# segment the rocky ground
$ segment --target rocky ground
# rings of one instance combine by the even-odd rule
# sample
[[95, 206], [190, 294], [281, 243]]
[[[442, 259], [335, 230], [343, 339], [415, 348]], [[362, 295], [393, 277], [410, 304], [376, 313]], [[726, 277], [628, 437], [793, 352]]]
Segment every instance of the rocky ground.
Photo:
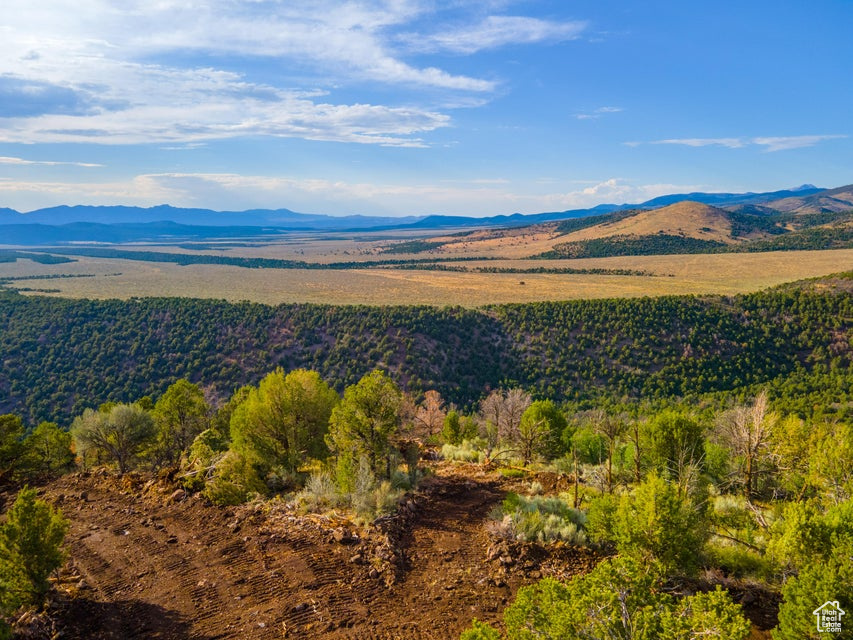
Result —
[[549, 574], [562, 579], [591, 570], [602, 557], [587, 549], [558, 545], [547, 548], [508, 542], [493, 535], [489, 515], [514, 482], [474, 465], [438, 464], [416, 493], [406, 499], [396, 515], [362, 529], [341, 516], [300, 515], [286, 504], [275, 501], [232, 508], [213, 507], [198, 496], [187, 495], [168, 480], [154, 481], [131, 475], [120, 478], [103, 471], [68, 475], [43, 488], [45, 497], [60, 506], [72, 524], [67, 538], [70, 560], [62, 571], [49, 616], [30, 621], [31, 637], [132, 640], [328, 638], [334, 640], [455, 640], [474, 617], [496, 624], [518, 588]]
[[216, 639], [319, 638], [363, 640], [456, 638], [473, 618], [495, 622], [518, 588], [548, 574], [565, 576], [590, 570], [599, 559], [586, 549], [557, 548], [550, 554], [497, 540], [488, 532], [489, 513], [506, 493], [497, 476], [469, 467], [441, 466], [403, 506], [397, 516], [385, 518], [364, 530], [336, 516], [301, 516], [277, 502], [222, 509], [176, 489], [174, 484], [127, 476], [121, 479], [102, 471], [65, 476], [44, 489], [45, 496], [60, 506], [72, 523], [67, 539], [71, 559], [61, 574], [52, 625], [65, 638], [110, 639]]

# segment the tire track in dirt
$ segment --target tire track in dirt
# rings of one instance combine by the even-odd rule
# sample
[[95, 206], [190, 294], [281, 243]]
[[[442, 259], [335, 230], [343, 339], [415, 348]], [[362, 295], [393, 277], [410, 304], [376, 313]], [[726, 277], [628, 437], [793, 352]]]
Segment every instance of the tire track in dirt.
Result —
[[404, 568], [395, 584], [387, 588], [381, 578], [369, 578], [371, 565], [353, 556], [364, 555], [378, 531], [360, 533], [362, 541], [336, 542], [332, 534], [341, 519], [303, 518], [288, 510], [275, 511], [265, 507], [217, 508], [195, 498], [168, 499], [172, 486], [144, 490], [141, 481], [133, 486], [112, 476], [79, 474], [60, 479], [46, 489], [72, 522], [67, 541], [74, 566], [90, 587], [68, 603], [65, 613], [67, 638], [108, 639], [223, 639], [437, 640], [456, 639], [473, 617], [494, 623], [519, 586], [532, 582], [520, 572], [497, 578], [486, 557], [493, 540], [488, 531], [489, 513], [505, 494], [496, 477], [469, 470], [465, 476], [453, 467], [443, 467], [425, 481], [416, 497], [414, 513], [395, 540], [403, 552]]
[[356, 629], [342, 636], [348, 640], [388, 640], [404, 638], [415, 640], [443, 640], [458, 637], [460, 632], [469, 625], [472, 618], [493, 619], [509, 587], [497, 588], [489, 584], [486, 551], [489, 545], [489, 535], [486, 529], [489, 512], [503, 498], [503, 492], [492, 482], [475, 481], [464, 476], [451, 474], [432, 478], [432, 486], [425, 489], [426, 500], [419, 501], [417, 514], [402, 541], [408, 565], [403, 581], [381, 596], [373, 605], [374, 621], [379, 623], [376, 629]]

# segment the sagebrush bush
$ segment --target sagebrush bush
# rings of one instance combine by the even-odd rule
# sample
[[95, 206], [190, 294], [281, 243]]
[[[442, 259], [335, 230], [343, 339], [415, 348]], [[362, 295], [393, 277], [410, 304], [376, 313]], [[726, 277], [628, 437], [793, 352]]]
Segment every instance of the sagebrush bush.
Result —
[[498, 527], [500, 532], [521, 541], [548, 542], [558, 540], [580, 545], [586, 544], [587, 540], [583, 527], [586, 520], [583, 513], [572, 508], [567, 501], [560, 497], [526, 496], [510, 493], [503, 502], [501, 510], [492, 516], [502, 518]]
[[310, 475], [303, 489], [296, 496], [296, 503], [308, 511], [319, 512], [335, 508], [346, 502], [345, 498], [339, 494], [337, 485], [332, 474], [327, 471], [319, 471]]
[[443, 459], [464, 462], [483, 462], [485, 455], [483, 448], [485, 444], [481, 439], [476, 438], [469, 440], [463, 440], [460, 445], [446, 444], [442, 446], [441, 453]]

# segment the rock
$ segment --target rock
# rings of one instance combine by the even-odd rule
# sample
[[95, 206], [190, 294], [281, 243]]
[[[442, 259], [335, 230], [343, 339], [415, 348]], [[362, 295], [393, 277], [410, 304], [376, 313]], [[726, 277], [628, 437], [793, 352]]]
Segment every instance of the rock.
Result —
[[345, 528], [341, 527], [334, 530], [332, 534], [333, 539], [337, 542], [342, 544], [346, 544], [352, 540], [352, 535], [350, 531]]
[[170, 503], [179, 501], [183, 500], [186, 496], [186, 491], [182, 489], [176, 489], [169, 497], [166, 501]]
[[361, 554], [357, 554], [353, 556], [352, 556], [350, 560], [350, 563], [358, 564], [362, 564], [364, 560], [363, 556]]
[[307, 603], [301, 603], [293, 607], [292, 611], [296, 613], [298, 613], [304, 611], [308, 609], [310, 605]]

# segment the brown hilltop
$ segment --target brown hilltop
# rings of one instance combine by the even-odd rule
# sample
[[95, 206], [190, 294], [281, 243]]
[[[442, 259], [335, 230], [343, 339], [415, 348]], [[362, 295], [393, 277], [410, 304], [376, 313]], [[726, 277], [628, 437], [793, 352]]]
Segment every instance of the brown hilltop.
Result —
[[576, 231], [561, 237], [560, 242], [569, 242], [629, 235], [634, 236], [647, 236], [661, 234], [690, 237], [706, 240], [714, 240], [722, 242], [732, 242], [731, 231], [732, 226], [729, 214], [721, 209], [695, 201], [683, 201], [662, 208], [642, 211], [625, 218], [606, 222]]
[[446, 255], [493, 255], [511, 258], [520, 258], [539, 254], [550, 250], [557, 244], [621, 236], [643, 237], [663, 234], [729, 243], [738, 242], [732, 235], [731, 214], [722, 209], [694, 201], [683, 201], [662, 208], [629, 212], [618, 212], [611, 215], [603, 222], [568, 233], [559, 233], [559, 223], [548, 223], [519, 228], [481, 230], [468, 234], [463, 238], [443, 237], [434, 239], [442, 243], [437, 252]]

